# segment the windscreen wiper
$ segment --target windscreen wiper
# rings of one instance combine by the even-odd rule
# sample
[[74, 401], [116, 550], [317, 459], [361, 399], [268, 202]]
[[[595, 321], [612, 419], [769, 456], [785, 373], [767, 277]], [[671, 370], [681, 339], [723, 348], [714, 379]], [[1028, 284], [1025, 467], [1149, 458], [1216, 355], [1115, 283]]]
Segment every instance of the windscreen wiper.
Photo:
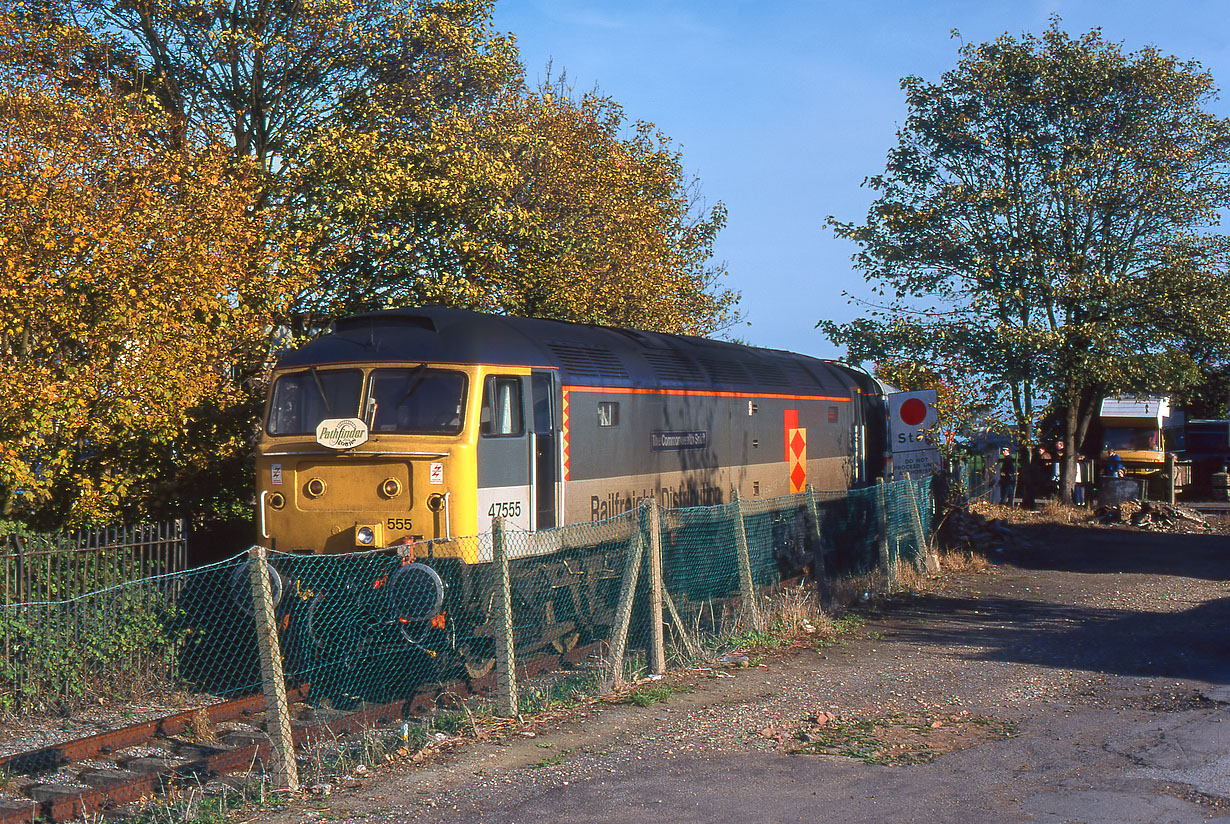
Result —
[[333, 412], [331, 403], [325, 391], [316, 366], [310, 366], [309, 371], [314, 381], [316, 387], [325, 406], [327, 415], [333, 418]]
[[422, 383], [425, 379], [424, 373], [427, 367], [425, 363], [415, 368], [413, 372], [409, 375], [410, 385], [397, 402], [399, 408], [405, 401]]

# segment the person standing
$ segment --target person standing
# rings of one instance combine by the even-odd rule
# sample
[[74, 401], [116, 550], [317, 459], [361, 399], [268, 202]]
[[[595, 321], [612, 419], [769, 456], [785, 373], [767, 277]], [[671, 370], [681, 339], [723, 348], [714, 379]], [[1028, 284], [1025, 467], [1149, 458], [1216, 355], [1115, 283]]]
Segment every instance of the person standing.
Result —
[[1014, 505], [1016, 489], [1016, 462], [1008, 447], [1002, 447], [999, 462], [999, 496], [1001, 505], [1010, 506]]
[[[1074, 505], [1083, 507], [1085, 500], [1084, 456], [1077, 454], [1073, 463], [1073, 479], [1072, 500]], [[1060, 439], [1056, 444], [1056, 456], [1054, 477], [1058, 489], [1060, 488], [1062, 475], [1061, 466], [1064, 454], [1064, 442]]]
[[1078, 454], [1073, 465], [1074, 474], [1073, 497], [1074, 505], [1081, 506], [1085, 505], [1086, 490], [1084, 474], [1084, 457]]

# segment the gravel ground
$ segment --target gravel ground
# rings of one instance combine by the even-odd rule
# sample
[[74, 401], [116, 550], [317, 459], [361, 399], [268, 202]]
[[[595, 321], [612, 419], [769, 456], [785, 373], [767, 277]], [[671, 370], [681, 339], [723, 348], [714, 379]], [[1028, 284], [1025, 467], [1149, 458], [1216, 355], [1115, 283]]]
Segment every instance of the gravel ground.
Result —
[[[458, 822], [628, 821], [632, 822], [879, 821], [902, 817], [921, 822], [1230, 822], [1230, 536], [1172, 534], [1029, 523], [1019, 527], [1019, 540], [995, 553], [990, 573], [950, 575], [921, 595], [893, 597], [859, 613], [862, 623], [829, 646], [806, 637], [791, 649], [767, 653], [748, 668], [698, 668], [669, 675], [670, 699], [644, 707], [603, 700], [448, 748], [421, 764], [391, 764], [332, 794], [261, 818], [269, 821]], [[878, 759], [846, 746], [856, 757], [828, 754], [844, 748], [832, 743], [860, 723], [899, 748]]]

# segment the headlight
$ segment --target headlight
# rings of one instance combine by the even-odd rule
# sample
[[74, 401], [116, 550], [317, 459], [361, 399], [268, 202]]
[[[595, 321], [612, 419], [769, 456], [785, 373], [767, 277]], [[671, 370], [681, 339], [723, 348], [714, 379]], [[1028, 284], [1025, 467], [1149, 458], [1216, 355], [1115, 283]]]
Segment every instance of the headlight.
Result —
[[356, 532], [356, 543], [365, 546], [369, 546], [373, 544], [375, 540], [375, 534], [373, 528], [366, 526], [358, 528]]
[[392, 478], [388, 478], [381, 483], [380, 492], [387, 498], [393, 498], [400, 494], [401, 490], [401, 483], [396, 479]]

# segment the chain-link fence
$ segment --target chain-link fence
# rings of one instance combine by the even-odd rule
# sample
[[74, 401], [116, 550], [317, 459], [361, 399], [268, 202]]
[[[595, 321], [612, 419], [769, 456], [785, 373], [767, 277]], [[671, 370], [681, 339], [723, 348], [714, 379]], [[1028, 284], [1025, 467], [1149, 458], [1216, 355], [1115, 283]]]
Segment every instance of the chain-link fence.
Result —
[[[439, 692], [490, 694], [506, 713], [525, 709], [544, 688], [534, 679], [614, 680], [709, 656], [734, 634], [764, 627], [761, 602], [781, 582], [810, 577], [824, 584], [877, 571], [891, 579], [897, 564], [923, 565], [933, 510], [930, 481], [908, 481], [845, 492], [818, 492], [690, 509], [661, 509], [650, 501], [616, 518], [530, 534], [497, 527], [486, 535], [341, 556], [254, 552], [205, 567], [132, 581], [66, 600], [4, 605], [0, 618], [12, 641], [0, 679], [0, 701], [9, 712], [58, 710], [66, 713], [101, 699], [134, 700], [177, 690], [199, 694], [202, 700], [260, 692], [267, 673], [257, 641], [262, 614], [275, 633], [285, 683], [341, 710], [363, 702], [406, 702], [407, 713], [428, 707]], [[268, 571], [269, 609], [254, 597], [252, 565]], [[474, 542], [479, 564], [463, 564], [455, 543]]]

